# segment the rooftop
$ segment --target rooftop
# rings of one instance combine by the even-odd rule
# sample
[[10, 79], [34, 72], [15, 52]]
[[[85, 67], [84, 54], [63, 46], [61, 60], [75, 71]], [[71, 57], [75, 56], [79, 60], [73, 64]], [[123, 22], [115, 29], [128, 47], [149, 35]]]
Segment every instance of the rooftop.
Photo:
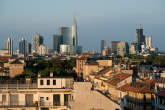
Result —
[[116, 85], [120, 82], [126, 79], [131, 76], [132, 76], [132, 75], [125, 73], [119, 73], [115, 75], [110, 79], [105, 81], [106, 82], [112, 85]]
[[137, 84], [127, 84], [122, 86], [117, 89], [120, 90], [124, 92], [128, 91], [142, 93], [154, 93], [154, 88], [152, 88], [148, 86], [141, 83]]

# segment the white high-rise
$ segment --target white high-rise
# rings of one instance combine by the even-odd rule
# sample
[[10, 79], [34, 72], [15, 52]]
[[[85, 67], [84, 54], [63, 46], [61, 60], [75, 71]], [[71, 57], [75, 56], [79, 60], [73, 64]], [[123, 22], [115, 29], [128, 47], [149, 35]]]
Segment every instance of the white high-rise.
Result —
[[146, 48], [148, 49], [152, 48], [152, 37], [150, 36], [146, 36], [145, 38]]
[[8, 50], [8, 54], [13, 55], [13, 42], [12, 38], [8, 38], [8, 40], [6, 40], [6, 49]]

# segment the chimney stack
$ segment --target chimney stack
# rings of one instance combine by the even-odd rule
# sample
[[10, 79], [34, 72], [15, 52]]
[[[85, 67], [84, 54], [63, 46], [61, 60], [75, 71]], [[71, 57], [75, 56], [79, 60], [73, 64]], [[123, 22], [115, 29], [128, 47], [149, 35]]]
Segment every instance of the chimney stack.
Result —
[[41, 76], [40, 72], [39, 74], [38, 72], [38, 78], [42, 77]]
[[53, 72], [50, 72], [50, 77], [53, 77]]

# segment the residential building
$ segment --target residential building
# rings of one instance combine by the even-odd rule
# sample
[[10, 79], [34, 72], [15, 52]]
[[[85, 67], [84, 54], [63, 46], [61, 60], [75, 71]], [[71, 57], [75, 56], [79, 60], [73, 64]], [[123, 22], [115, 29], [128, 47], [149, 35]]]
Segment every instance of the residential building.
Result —
[[156, 82], [155, 89], [155, 110], [164, 110], [165, 108], [165, 83], [164, 78], [161, 78], [157, 84]]
[[81, 79], [82, 81], [83, 77], [83, 73], [84, 65], [85, 65], [87, 61], [87, 57], [81, 57], [77, 59], [76, 60], [76, 71], [78, 79]]
[[154, 104], [153, 104], [155, 100], [155, 96], [154, 92], [155, 84], [157, 81], [153, 80], [145, 80], [145, 81], [130, 83], [131, 84], [126, 84], [118, 88], [118, 90], [120, 90], [119, 96], [122, 98], [123, 98], [121, 103], [122, 107], [122, 109], [127, 110], [155, 110], [154, 108]]
[[109, 79], [104, 81], [103, 84], [104, 87], [108, 89], [107, 90], [109, 94], [109, 95], [111, 98], [112, 99], [118, 101], [122, 98], [119, 97], [119, 92], [117, 88], [118, 88], [128, 83], [131, 83], [132, 81], [132, 75], [131, 74], [123, 73], [118, 73], [114, 75], [110, 78]]
[[85, 80], [89, 80], [89, 75], [95, 72], [98, 72], [99, 70], [99, 63], [97, 62], [90, 62], [86, 63], [83, 67], [83, 74], [82, 72], [83, 76], [84, 81]]
[[18, 75], [22, 74], [22, 73], [24, 70], [24, 61], [18, 60], [19, 59], [15, 59], [11, 61], [10, 60], [8, 64], [9, 72], [9, 77], [12, 78], [13, 78]]
[[0, 91], [1, 89], [0, 96], [1, 97], [0, 99], [2, 103], [0, 103], [0, 108], [3, 109], [8, 108], [6, 109], [17, 110], [67, 110], [69, 105], [69, 100], [70, 102], [73, 98], [73, 78], [71, 77], [54, 77], [51, 72], [50, 77], [43, 77], [39, 75], [37, 79], [33, 79], [29, 78], [18, 80], [8, 80], [6, 81], [1, 79], [0, 82]]

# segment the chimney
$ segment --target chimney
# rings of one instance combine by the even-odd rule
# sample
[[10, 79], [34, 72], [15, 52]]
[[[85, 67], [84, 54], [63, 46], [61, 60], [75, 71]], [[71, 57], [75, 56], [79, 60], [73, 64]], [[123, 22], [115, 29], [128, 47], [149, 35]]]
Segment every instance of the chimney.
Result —
[[41, 76], [40, 72], [39, 74], [38, 72], [38, 78], [42, 77]]
[[50, 72], [50, 77], [53, 77], [53, 72]]

